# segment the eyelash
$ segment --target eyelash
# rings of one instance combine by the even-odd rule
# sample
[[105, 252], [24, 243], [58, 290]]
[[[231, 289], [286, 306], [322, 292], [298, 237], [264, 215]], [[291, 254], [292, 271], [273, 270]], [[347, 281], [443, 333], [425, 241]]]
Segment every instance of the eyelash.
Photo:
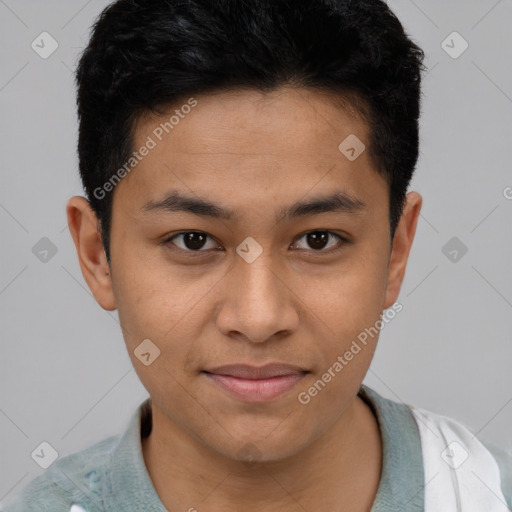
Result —
[[[327, 254], [332, 254], [337, 252], [342, 249], [346, 245], [350, 243], [350, 240], [338, 234], [328, 230], [314, 229], [316, 230], [309, 231], [298, 236], [296, 240], [298, 240], [312, 233], [326, 233], [333, 236], [339, 240], [339, 246], [325, 250], [321, 249], [318, 250], [298, 249], [300, 251], [309, 251], [316, 255]], [[161, 244], [168, 247], [171, 243], [174, 247], [170, 249], [177, 252], [185, 253], [190, 256], [195, 257], [202, 256], [201, 253], [208, 253], [209, 250], [201, 250], [182, 249], [172, 242], [173, 239], [183, 235], [193, 233], [205, 235], [209, 238], [213, 239], [211, 236], [204, 232], [191, 230], [192, 231], [182, 231], [171, 235], [162, 241]]]

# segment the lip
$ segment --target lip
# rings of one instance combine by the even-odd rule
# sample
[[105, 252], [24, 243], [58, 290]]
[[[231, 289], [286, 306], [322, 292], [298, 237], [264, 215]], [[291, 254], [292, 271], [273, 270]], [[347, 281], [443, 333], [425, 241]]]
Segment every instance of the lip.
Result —
[[226, 365], [203, 371], [204, 375], [211, 380], [222, 389], [231, 395], [245, 402], [266, 402], [277, 398], [291, 389], [309, 372], [299, 367], [278, 363], [273, 363], [260, 367], [256, 367], [248, 365]]

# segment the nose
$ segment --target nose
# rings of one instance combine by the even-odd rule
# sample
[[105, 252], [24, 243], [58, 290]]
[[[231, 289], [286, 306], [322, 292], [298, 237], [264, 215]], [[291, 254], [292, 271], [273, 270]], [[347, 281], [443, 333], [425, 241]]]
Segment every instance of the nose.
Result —
[[262, 343], [272, 338], [289, 335], [295, 331], [299, 324], [301, 302], [293, 291], [293, 284], [290, 277], [290, 272], [272, 262], [270, 255], [265, 255], [265, 251], [251, 264], [240, 257], [227, 277], [229, 285], [225, 286], [218, 308], [216, 320], [218, 328], [224, 335], [241, 339], [245, 339], [253, 343]]

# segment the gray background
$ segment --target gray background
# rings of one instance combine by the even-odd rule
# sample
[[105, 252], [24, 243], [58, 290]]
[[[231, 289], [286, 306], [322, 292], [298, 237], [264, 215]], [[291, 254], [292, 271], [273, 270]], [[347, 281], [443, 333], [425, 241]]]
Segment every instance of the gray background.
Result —
[[[365, 383], [390, 399], [406, 402], [462, 421], [482, 438], [512, 449], [512, 331], [512, 199], [510, 154], [512, 127], [512, 72], [512, 1], [395, 0], [388, 2], [414, 40], [426, 51], [429, 72], [424, 80], [421, 134], [421, 154], [412, 188], [423, 195], [424, 205], [400, 298], [404, 309], [382, 332], [379, 346]], [[79, 53], [87, 40], [91, 23], [108, 2], [101, 0], [46, 1], [0, 0], [0, 127], [1, 154], [0, 221], [1, 230], [0, 313], [1, 317], [0, 400], [0, 503], [43, 471], [30, 457], [33, 450], [46, 440], [63, 456], [123, 430], [130, 415], [147, 394], [133, 370], [124, 345], [116, 313], [105, 312], [96, 303], [83, 280], [65, 218], [65, 204], [70, 195], [83, 194], [77, 172], [75, 94], [73, 75]], [[42, 31], [48, 31], [60, 45], [48, 59], [42, 59], [30, 46]], [[470, 44], [468, 50], [455, 60], [440, 45], [455, 30]], [[443, 254], [443, 247], [454, 236], [469, 249], [456, 263]], [[43, 262], [31, 250], [45, 236], [57, 247], [57, 253]], [[454, 51], [461, 47], [458, 40], [448, 40]]]

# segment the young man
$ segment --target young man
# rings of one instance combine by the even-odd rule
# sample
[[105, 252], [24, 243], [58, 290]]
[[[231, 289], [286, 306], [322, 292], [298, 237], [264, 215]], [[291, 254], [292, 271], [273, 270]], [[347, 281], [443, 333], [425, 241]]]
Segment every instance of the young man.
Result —
[[66, 511], [342, 511], [506, 512], [512, 504], [512, 455], [481, 444], [465, 427], [448, 418], [386, 399], [362, 384], [374, 354], [380, 328], [402, 308], [398, 298], [422, 203], [420, 194], [407, 191], [418, 157], [418, 125], [423, 52], [407, 37], [400, 23], [383, 1], [317, 0], [119, 0], [103, 11], [77, 69], [80, 172], [88, 198], [72, 197], [67, 206], [68, 220], [84, 278], [101, 307], [117, 311], [132, 363], [150, 396], [134, 413], [125, 433], [58, 460], [14, 499], [5, 512]]

